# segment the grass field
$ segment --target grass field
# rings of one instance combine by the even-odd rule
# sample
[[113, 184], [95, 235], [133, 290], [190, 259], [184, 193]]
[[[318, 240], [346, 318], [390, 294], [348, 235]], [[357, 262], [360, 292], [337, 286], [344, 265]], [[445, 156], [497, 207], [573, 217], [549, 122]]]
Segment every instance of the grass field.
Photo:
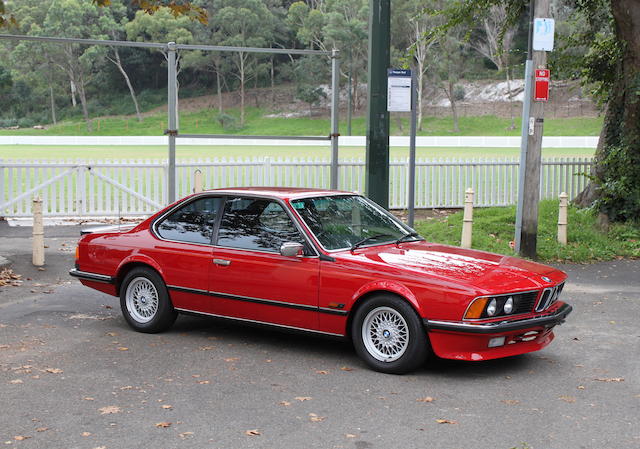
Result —
[[[538, 238], [538, 255], [542, 261], [553, 262], [590, 262], [613, 259], [617, 257], [627, 257], [636, 258], [640, 257], [640, 229], [637, 224], [629, 223], [613, 224], [607, 233], [597, 230], [595, 214], [590, 209], [579, 209], [570, 205], [568, 221], [568, 246], [561, 246], [556, 240], [558, 212], [558, 201], [547, 200], [540, 203]], [[513, 239], [515, 223], [515, 206], [507, 207], [475, 208], [474, 213], [473, 239], [472, 248], [501, 254], [516, 255], [508, 244]], [[427, 240], [459, 246], [462, 227], [462, 211], [448, 216], [418, 222], [416, 228]]]
[[[216, 119], [217, 111], [209, 109], [197, 111], [187, 111], [180, 114], [180, 133], [267, 135], [328, 135], [330, 128], [330, 118], [269, 118], [265, 117], [270, 111], [254, 108], [247, 108], [246, 123], [242, 129], [223, 129]], [[85, 123], [79, 120], [61, 122], [57, 125], [47, 126], [46, 130], [36, 130], [28, 128], [15, 130], [0, 130], [1, 135], [161, 135], [167, 127], [166, 113], [157, 113], [145, 117], [141, 123], [131, 116], [95, 117], [93, 133], [88, 132]], [[491, 136], [520, 136], [519, 118], [515, 129], [509, 130], [510, 120], [491, 116], [460, 117], [460, 133], [452, 133], [452, 120], [448, 117], [439, 118], [427, 117], [423, 121], [423, 129], [417, 135], [432, 135], [445, 136], [449, 135], [472, 136], [476, 135]], [[550, 136], [598, 136], [602, 125], [602, 118], [545, 118], [544, 134]], [[409, 128], [408, 117], [401, 117], [402, 130], [398, 125], [395, 115], [391, 122], [391, 135], [407, 135]], [[352, 120], [352, 135], [364, 135], [366, 131], [366, 121], [364, 116], [358, 116]], [[341, 116], [340, 131], [346, 136], [346, 121]], [[226, 113], [238, 117], [238, 111], [227, 109]]]
[[[27, 145], [0, 145], [0, 159], [43, 160], [78, 159], [93, 160], [116, 159], [166, 159], [168, 151], [166, 146], [48, 146]], [[253, 146], [177, 146], [177, 157], [181, 159], [202, 158], [245, 158], [262, 157], [313, 158], [330, 159], [330, 148], [313, 146], [293, 147]], [[426, 147], [417, 149], [417, 158], [518, 158], [520, 148], [469, 148], [449, 147], [445, 148]], [[591, 157], [594, 153], [594, 149], [582, 148], [543, 148], [543, 157]], [[341, 147], [340, 158], [365, 158], [365, 149], [359, 147]], [[396, 147], [391, 149], [391, 158], [408, 158], [408, 148]]]

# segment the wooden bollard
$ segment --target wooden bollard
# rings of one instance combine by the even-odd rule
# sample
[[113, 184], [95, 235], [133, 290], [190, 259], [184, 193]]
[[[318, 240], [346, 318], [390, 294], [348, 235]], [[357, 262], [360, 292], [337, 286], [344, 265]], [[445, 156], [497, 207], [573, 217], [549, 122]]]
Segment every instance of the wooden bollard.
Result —
[[474, 192], [472, 188], [468, 188], [465, 193], [463, 223], [462, 230], [461, 247], [466, 248], [471, 248], [472, 240], [473, 212], [473, 206]]
[[44, 243], [42, 200], [39, 196], [33, 199], [33, 219], [32, 242], [32, 262], [34, 266], [42, 266], [45, 264]]
[[567, 236], [568, 214], [568, 196], [566, 192], [562, 192], [559, 196], [560, 201], [559, 204], [558, 225], [557, 238], [559, 244], [563, 245], [567, 245]]
[[194, 173], [194, 185], [193, 192], [195, 193], [199, 193], [203, 191], [203, 182], [202, 173], [198, 168]]

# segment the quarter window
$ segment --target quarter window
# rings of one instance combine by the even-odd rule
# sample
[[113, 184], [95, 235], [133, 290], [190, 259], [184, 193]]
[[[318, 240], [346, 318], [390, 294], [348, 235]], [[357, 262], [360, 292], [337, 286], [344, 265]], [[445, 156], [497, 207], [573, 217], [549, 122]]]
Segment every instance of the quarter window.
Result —
[[226, 201], [220, 228], [218, 232], [218, 245], [225, 247], [265, 251], [279, 252], [281, 245], [286, 242], [296, 242], [305, 244], [304, 240], [284, 209], [278, 202], [266, 199], [244, 198], [233, 198]]
[[203, 244], [211, 244], [212, 234], [217, 214], [220, 210], [222, 201], [221, 198], [207, 197], [193, 201], [173, 212], [157, 225], [156, 229], [159, 235], [165, 239], [183, 242]]

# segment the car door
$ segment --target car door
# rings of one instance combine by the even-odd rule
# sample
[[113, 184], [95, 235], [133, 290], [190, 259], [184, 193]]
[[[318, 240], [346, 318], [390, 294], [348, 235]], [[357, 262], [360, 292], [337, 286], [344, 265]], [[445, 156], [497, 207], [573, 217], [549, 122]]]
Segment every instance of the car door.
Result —
[[174, 306], [179, 309], [199, 311], [207, 301], [207, 295], [209, 272], [211, 266], [213, 230], [223, 203], [223, 197], [205, 196], [188, 201], [174, 209], [164, 216], [159, 218], [153, 225], [153, 231], [157, 239], [153, 248], [149, 250], [150, 256], [157, 262], [160, 267]]
[[[306, 329], [318, 329], [318, 309], [319, 259], [294, 222], [282, 203], [274, 199], [243, 197], [230, 197], [226, 200], [213, 251], [213, 268], [210, 272], [209, 292], [212, 297], [211, 306], [213, 313], [249, 320]], [[286, 242], [298, 242], [306, 246], [304, 254], [288, 257], [280, 254], [280, 246]]]

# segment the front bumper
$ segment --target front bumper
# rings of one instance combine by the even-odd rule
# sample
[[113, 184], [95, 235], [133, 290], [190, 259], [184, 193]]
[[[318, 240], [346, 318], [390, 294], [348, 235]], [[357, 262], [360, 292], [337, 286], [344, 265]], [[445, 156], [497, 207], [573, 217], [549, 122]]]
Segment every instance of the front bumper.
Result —
[[479, 334], [492, 334], [523, 330], [538, 327], [553, 327], [563, 323], [566, 318], [572, 310], [571, 306], [565, 303], [560, 307], [553, 311], [552, 313], [525, 319], [473, 324], [466, 322], [461, 322], [441, 321], [424, 319], [424, 324], [427, 330], [441, 330], [466, 333]]
[[[442, 358], [474, 361], [487, 360], [517, 355], [539, 350], [547, 346], [554, 338], [553, 327], [562, 323], [572, 310], [571, 305], [560, 303], [547, 313], [530, 318], [473, 324], [466, 322], [461, 322], [430, 320], [424, 320], [424, 324], [429, 334], [430, 343], [435, 354]], [[489, 347], [489, 341], [496, 337], [504, 337], [504, 344], [496, 347]]]

